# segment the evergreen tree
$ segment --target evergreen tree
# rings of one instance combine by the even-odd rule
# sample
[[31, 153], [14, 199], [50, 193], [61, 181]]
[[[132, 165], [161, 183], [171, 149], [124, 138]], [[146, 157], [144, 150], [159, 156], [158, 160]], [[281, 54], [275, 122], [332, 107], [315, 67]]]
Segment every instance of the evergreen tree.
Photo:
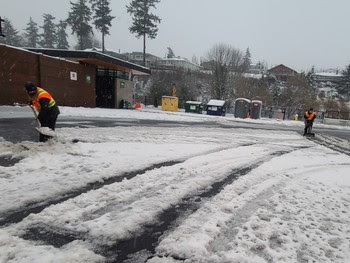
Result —
[[92, 13], [90, 9], [86, 4], [87, 0], [77, 0], [77, 2], [76, 3], [70, 2], [72, 6], [68, 16], [67, 23], [71, 26], [72, 30], [72, 33], [77, 35], [78, 39], [78, 45], [80, 48], [82, 50], [86, 48], [86, 44], [83, 40], [88, 38], [90, 34], [93, 34], [92, 28], [89, 24], [90, 20], [91, 22], [91, 17]]
[[350, 63], [342, 72], [344, 81], [343, 82], [340, 88], [338, 89], [341, 94], [343, 94], [348, 97], [349, 100], [350, 96]]
[[174, 58], [175, 56], [174, 52], [173, 52], [172, 48], [168, 47], [167, 46], [168, 51], [167, 54], [167, 58]]
[[[84, 36], [82, 39], [82, 40], [84, 44], [84, 49], [90, 49], [95, 47], [97, 48], [101, 48], [101, 44], [99, 40], [91, 33], [87, 36]], [[80, 47], [78, 44], [76, 47], [75, 45], [75, 49], [79, 49]]]
[[60, 20], [56, 27], [57, 27], [57, 43], [56, 47], [59, 49], [69, 49], [69, 45], [67, 40], [67, 36], [68, 37], [66, 32], [67, 22], [63, 20]]
[[309, 84], [311, 87], [315, 87], [316, 86], [315, 73], [315, 68], [313, 65], [311, 69], [306, 75], [306, 77], [309, 83]]
[[350, 63], [343, 71], [342, 69], [342, 73], [344, 77], [350, 80]]
[[104, 38], [105, 40], [105, 35], [109, 35], [109, 29], [111, 26], [111, 22], [115, 17], [110, 15], [111, 11], [110, 7], [109, 9], [110, 1], [108, 0], [90, 0], [92, 4], [92, 8], [94, 12], [93, 18], [93, 22], [97, 30], [101, 32], [102, 34], [102, 51], [104, 54], [105, 50], [105, 45]]
[[246, 50], [246, 52], [243, 58], [243, 65], [244, 69], [242, 69], [246, 72], [248, 70], [249, 70], [251, 63], [251, 54], [249, 48], [249, 46]]
[[44, 20], [43, 25], [41, 28], [43, 29], [43, 33], [41, 35], [41, 39], [40, 43], [42, 47], [47, 48], [54, 48], [55, 45], [57, 41], [56, 30], [56, 26], [53, 21], [54, 21], [55, 17], [54, 17], [50, 14], [44, 14], [43, 16]]
[[18, 31], [14, 28], [10, 20], [6, 18], [4, 18], [2, 32], [5, 36], [0, 38], [0, 43], [7, 44], [5, 45], [10, 45], [19, 47], [24, 45], [24, 41], [22, 37], [20, 36]]
[[143, 64], [145, 67], [146, 47], [146, 37], [147, 35], [150, 39], [154, 39], [157, 35], [158, 29], [156, 23], [160, 23], [161, 19], [157, 16], [149, 12], [151, 8], [156, 8], [155, 4], [160, 2], [160, 0], [133, 0], [127, 8], [127, 11], [132, 17], [133, 22], [129, 29], [131, 33], [136, 34], [137, 38], [143, 37]]
[[39, 29], [37, 23], [35, 23], [31, 16], [28, 23], [27, 22], [27, 27], [25, 30], [26, 46], [36, 48], [39, 41], [39, 35], [38, 31]]

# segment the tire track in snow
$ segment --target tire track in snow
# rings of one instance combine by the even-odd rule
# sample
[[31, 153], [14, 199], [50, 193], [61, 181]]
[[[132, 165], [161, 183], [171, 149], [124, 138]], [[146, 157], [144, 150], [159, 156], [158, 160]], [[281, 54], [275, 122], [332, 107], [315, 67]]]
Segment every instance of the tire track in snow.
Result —
[[[224, 147], [218, 149], [207, 151], [187, 158], [174, 161], [169, 161], [151, 165], [151, 166], [142, 169], [124, 173], [124, 174], [108, 178], [102, 181], [98, 181], [92, 182], [88, 184], [84, 187], [76, 189], [48, 199], [37, 202], [30, 203], [23, 207], [19, 208], [14, 211], [8, 211], [0, 214], [0, 226], [3, 226], [15, 223], [18, 223], [31, 214], [35, 214], [39, 213], [49, 206], [58, 204], [88, 192], [92, 190], [96, 190], [105, 186], [115, 183], [120, 182], [126, 179], [128, 180], [138, 175], [142, 175], [148, 171], [162, 167], [172, 166], [184, 162], [188, 159], [193, 157], [206, 155], [212, 153], [218, 152], [229, 148], [231, 147]], [[250, 146], [254, 143], [246, 143], [244, 144], [234, 146], [239, 147]]]
[[[141, 251], [148, 251], [148, 255], [154, 255], [157, 242], [160, 237], [167, 231], [173, 227], [179, 219], [191, 214], [195, 212], [200, 206], [202, 201], [211, 198], [220, 192], [226, 185], [231, 184], [238, 178], [245, 175], [262, 164], [274, 158], [291, 152], [301, 147], [283, 151], [277, 151], [246, 165], [240, 167], [235, 169], [227, 176], [221, 180], [214, 183], [199, 192], [195, 192], [190, 196], [183, 198], [181, 202], [171, 206], [160, 214], [156, 222], [143, 226], [142, 231], [131, 238], [119, 241], [112, 246], [92, 244], [94, 252], [107, 258], [107, 262], [121, 262], [128, 259], [129, 257], [137, 254]], [[85, 240], [89, 241], [88, 233], [79, 233], [72, 231], [58, 229], [50, 226], [36, 226], [27, 228], [27, 233], [22, 237], [26, 239], [35, 240], [40, 240], [57, 247], [60, 247], [76, 239]]]
[[350, 155], [349, 142], [349, 141], [344, 140], [331, 136], [320, 134], [321, 135], [317, 135], [314, 137], [307, 137], [308, 140], [312, 141], [328, 148], [335, 151], [348, 155]]
[[3, 213], [0, 218], [0, 226], [19, 222], [29, 215], [33, 213], [39, 213], [46, 208], [52, 205], [58, 204], [68, 200], [69, 199], [74, 198], [84, 193], [101, 188], [101, 187], [121, 181], [125, 179], [130, 179], [136, 176], [144, 173], [151, 170], [166, 166], [171, 166], [184, 161], [169, 161], [152, 165], [144, 169], [134, 171], [125, 173], [124, 174], [109, 178], [103, 181], [98, 181], [90, 183], [86, 186], [82, 188], [76, 189], [72, 191], [64, 193], [56, 198], [53, 198], [47, 201], [38, 202], [32, 203], [15, 211], [11, 211]]

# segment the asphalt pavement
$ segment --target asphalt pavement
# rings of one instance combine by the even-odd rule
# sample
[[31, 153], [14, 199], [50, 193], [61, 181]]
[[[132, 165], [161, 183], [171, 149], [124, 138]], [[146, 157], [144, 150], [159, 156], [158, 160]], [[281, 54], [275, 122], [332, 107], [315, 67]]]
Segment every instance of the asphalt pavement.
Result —
[[[123, 119], [119, 118], [109, 118], [79, 117], [73, 117], [59, 116], [57, 121], [56, 128], [69, 127], [77, 127], [81, 128], [96, 127], [106, 127], [129, 126], [140, 126], [163, 127], [192, 127], [196, 126], [203, 127], [239, 128], [274, 130], [284, 130], [295, 131], [302, 135], [303, 129], [295, 126], [277, 126], [273, 124], [238, 122], [240, 121], [222, 124], [215, 122], [184, 122], [176, 121], [154, 120]], [[22, 117], [20, 118], [0, 118], [0, 137], [3, 137], [7, 141], [15, 143], [28, 140], [29, 141], [37, 141], [39, 136], [39, 135], [35, 128], [36, 126], [36, 121], [30, 117]], [[322, 134], [350, 141], [350, 130], [334, 129], [317, 127], [312, 131], [318, 134]]]

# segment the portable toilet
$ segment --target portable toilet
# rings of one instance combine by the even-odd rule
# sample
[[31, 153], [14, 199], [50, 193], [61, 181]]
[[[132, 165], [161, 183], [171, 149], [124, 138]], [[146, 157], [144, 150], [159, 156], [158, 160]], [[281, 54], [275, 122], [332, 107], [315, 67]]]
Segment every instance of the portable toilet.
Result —
[[221, 116], [225, 116], [226, 108], [226, 104], [224, 100], [210, 100], [207, 104], [207, 108], [206, 106], [207, 111], [207, 115], [214, 115]]
[[168, 96], [162, 96], [162, 111], [170, 111], [177, 112], [178, 110], [178, 97]]
[[250, 106], [251, 102], [249, 99], [243, 98], [237, 98], [235, 101], [235, 114], [234, 114], [236, 118], [247, 118], [248, 115], [250, 111]]
[[185, 112], [192, 113], [197, 113], [201, 114], [203, 109], [203, 107], [202, 102], [196, 101], [186, 101], [185, 106]]
[[250, 117], [253, 119], [260, 119], [261, 117], [262, 105], [262, 101], [258, 100], [252, 100], [251, 103], [251, 110]]

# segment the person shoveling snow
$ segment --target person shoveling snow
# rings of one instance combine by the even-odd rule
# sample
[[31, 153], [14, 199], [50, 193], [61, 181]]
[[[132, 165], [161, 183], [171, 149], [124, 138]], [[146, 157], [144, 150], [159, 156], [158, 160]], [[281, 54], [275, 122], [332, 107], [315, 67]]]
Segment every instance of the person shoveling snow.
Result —
[[304, 132], [303, 136], [316, 136], [314, 135], [316, 134], [312, 133], [312, 129], [313, 123], [316, 117], [316, 113], [313, 110], [313, 108], [310, 108], [309, 110], [304, 113], [304, 121], [305, 125]]
[[52, 97], [48, 92], [41, 88], [36, 86], [33, 82], [28, 82], [24, 85], [30, 100], [29, 105], [33, 111], [34, 115], [37, 120], [38, 124], [37, 130], [38, 130], [40, 135], [39, 140], [40, 142], [44, 142], [51, 138], [56, 137], [55, 128], [57, 118], [60, 113], [59, 109], [55, 101]]

